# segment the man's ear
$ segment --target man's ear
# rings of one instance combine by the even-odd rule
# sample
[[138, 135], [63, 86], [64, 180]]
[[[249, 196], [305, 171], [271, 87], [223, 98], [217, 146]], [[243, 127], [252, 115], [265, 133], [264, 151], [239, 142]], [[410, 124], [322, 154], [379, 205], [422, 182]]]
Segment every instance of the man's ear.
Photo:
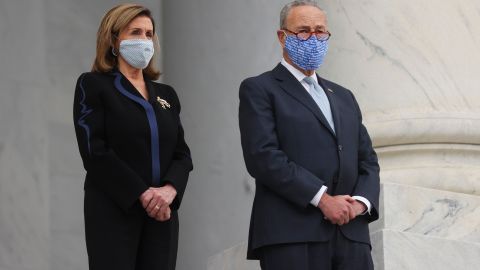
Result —
[[285, 48], [285, 44], [286, 34], [284, 30], [277, 30], [277, 37], [283, 48], [284, 46]]

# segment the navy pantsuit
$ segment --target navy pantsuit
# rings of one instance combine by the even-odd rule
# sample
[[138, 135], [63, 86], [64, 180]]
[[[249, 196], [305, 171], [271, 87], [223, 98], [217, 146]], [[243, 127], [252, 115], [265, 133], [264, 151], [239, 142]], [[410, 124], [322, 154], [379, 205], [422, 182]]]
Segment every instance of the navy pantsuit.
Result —
[[[318, 78], [319, 83], [325, 91], [329, 100], [336, 131], [332, 131], [318, 106], [299, 82], [283, 65], [279, 64], [273, 70], [243, 81], [240, 87], [239, 120], [243, 153], [248, 172], [255, 178], [256, 188], [251, 217], [248, 248], [248, 259], [262, 259], [262, 251], [276, 245], [325, 242], [331, 241], [338, 232], [350, 241], [370, 245], [368, 223], [378, 218], [379, 183], [379, 168], [377, 157], [366, 129], [362, 123], [362, 116], [358, 105], [352, 93], [343, 87], [322, 78]], [[332, 195], [343, 194], [361, 196], [369, 200], [372, 205], [371, 214], [359, 216], [344, 226], [337, 226], [324, 219], [322, 212], [309, 203], [323, 185], [328, 187], [327, 193]]]
[[[73, 107], [75, 129], [80, 152], [86, 172], [84, 211], [86, 240], [90, 269], [174, 269], [177, 249], [178, 227], [178, 218], [177, 214], [192, 166], [190, 151], [184, 139], [184, 132], [179, 118], [180, 104], [175, 91], [169, 86], [145, 79], [150, 100], [145, 100], [127, 79], [117, 70], [107, 73], [84, 73], [78, 78]], [[172, 184], [177, 191], [177, 195], [171, 206], [172, 211], [171, 220], [161, 223], [149, 217], [139, 201], [139, 196], [151, 186], [161, 186], [167, 183]], [[156, 98], [164, 99], [171, 107], [162, 106]]]

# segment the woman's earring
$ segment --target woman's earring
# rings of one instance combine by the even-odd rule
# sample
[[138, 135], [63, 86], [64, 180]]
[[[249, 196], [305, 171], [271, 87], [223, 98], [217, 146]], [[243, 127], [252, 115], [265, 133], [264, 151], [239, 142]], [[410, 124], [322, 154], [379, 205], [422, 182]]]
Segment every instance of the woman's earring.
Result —
[[111, 52], [115, 57], [119, 55], [115, 52], [115, 51], [114, 47], [112, 47]]

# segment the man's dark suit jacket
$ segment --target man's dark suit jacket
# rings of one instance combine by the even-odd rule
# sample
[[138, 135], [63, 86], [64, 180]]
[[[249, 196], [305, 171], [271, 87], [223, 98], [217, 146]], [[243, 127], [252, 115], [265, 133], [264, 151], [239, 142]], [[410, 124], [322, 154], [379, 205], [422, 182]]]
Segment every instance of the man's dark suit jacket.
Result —
[[359, 216], [340, 228], [343, 234], [351, 240], [370, 244], [368, 223], [378, 219], [379, 179], [379, 168], [377, 157], [366, 129], [363, 125], [360, 109], [352, 93], [348, 90], [332, 82], [318, 77], [319, 82], [329, 98], [335, 126], [335, 134], [331, 129], [318, 106], [301, 84], [283, 65], [280, 64], [273, 70], [245, 80], [241, 83], [239, 95], [240, 99], [239, 118], [243, 153], [247, 169], [257, 183], [250, 224], [248, 255], [248, 259], [258, 259], [258, 248], [272, 244], [327, 241], [333, 236], [336, 226], [325, 220], [321, 211], [309, 203], [323, 185], [328, 187], [327, 193], [333, 195], [342, 194], [362, 196], [369, 200], [372, 205], [371, 214]]

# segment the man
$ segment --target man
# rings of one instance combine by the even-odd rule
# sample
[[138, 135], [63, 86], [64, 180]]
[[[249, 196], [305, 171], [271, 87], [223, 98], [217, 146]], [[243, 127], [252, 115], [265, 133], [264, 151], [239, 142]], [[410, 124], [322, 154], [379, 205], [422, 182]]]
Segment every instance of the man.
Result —
[[240, 99], [239, 118], [243, 153], [247, 168], [256, 181], [256, 190], [251, 217], [248, 254], [248, 259], [259, 259], [263, 270], [355, 269], [373, 269], [368, 224], [378, 218], [379, 180], [379, 165], [368, 134], [362, 123], [362, 117], [358, 104], [350, 91], [316, 75], [315, 70], [319, 68], [326, 54], [329, 36], [326, 15], [314, 1], [295, 1], [283, 7], [280, 17], [280, 29], [276, 32], [283, 49], [283, 60], [273, 70], [243, 81], [240, 87]]

